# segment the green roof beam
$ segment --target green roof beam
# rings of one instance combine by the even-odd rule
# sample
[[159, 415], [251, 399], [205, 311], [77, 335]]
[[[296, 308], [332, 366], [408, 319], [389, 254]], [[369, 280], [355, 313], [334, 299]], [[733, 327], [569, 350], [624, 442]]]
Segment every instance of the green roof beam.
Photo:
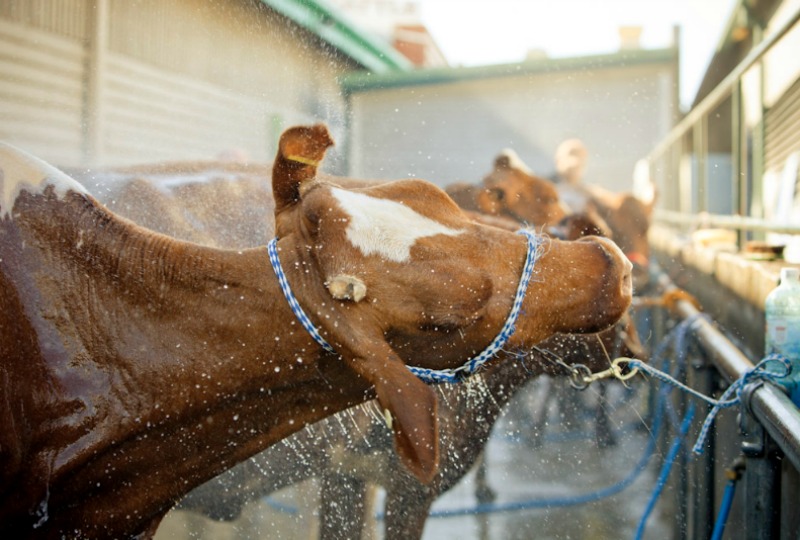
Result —
[[261, 0], [262, 3], [311, 32], [333, 47], [374, 73], [384, 73], [412, 68], [411, 62], [387, 43], [368, 35], [356, 27], [339, 12], [321, 0]]
[[450, 83], [470, 80], [520, 76], [531, 74], [580, 70], [592, 70], [659, 62], [674, 62], [677, 57], [677, 48], [672, 47], [661, 49], [639, 49], [608, 54], [577, 57], [539, 59], [507, 64], [498, 64], [469, 67], [447, 67], [390, 72], [380, 74], [357, 72], [347, 74], [339, 79], [340, 86], [345, 93], [354, 93], [377, 89]]

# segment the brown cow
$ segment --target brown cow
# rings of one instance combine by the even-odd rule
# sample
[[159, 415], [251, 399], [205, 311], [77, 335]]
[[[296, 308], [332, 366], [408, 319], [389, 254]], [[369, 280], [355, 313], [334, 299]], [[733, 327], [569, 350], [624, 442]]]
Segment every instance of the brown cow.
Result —
[[[235, 519], [247, 502], [286, 486], [311, 477], [320, 477], [323, 483], [321, 537], [326, 538], [356, 537], [363, 522], [364, 493], [360, 490], [366, 482], [381, 484], [387, 491], [387, 538], [409, 538], [421, 535], [430, 504], [468, 471], [485, 445], [490, 431], [508, 399], [518, 390], [541, 373], [564, 374], [542, 355], [537, 354], [521, 363], [501, 363], [482, 375], [487, 392], [476, 395], [474, 388], [460, 385], [439, 387], [439, 410], [441, 462], [439, 471], [430, 485], [423, 484], [400, 469], [382, 415], [373, 413], [371, 407], [350, 409], [295, 434], [288, 439], [230, 470], [189, 494], [181, 503], [181, 508], [195, 510], [217, 519]], [[641, 347], [628, 319], [626, 328], [604, 332], [598, 336], [559, 336], [544, 343], [567, 363], [580, 362], [596, 368], [607, 367], [608, 359], [604, 353], [642, 357]], [[192, 202], [208, 191], [208, 179], [229, 178], [228, 189], [234, 195], [240, 191], [239, 177], [218, 172], [224, 164], [192, 164], [180, 185], [196, 194]], [[606, 234], [584, 215], [572, 215], [561, 221], [562, 234], [574, 239], [591, 234]], [[164, 168], [175, 175], [183, 165], [172, 166], [152, 166], [138, 169], [154, 184], [164, 183]], [[174, 214], [188, 202], [168, 201]], [[515, 229], [521, 225], [507, 218], [499, 226]], [[193, 182], [198, 168], [207, 182]], [[134, 215], [147, 219], [147, 212], [135, 208]], [[203, 222], [192, 220], [193, 224], [205, 229]], [[462, 459], [453, 460], [453, 451]], [[353, 187], [363, 184], [347, 181]]]
[[635, 183], [636, 194], [646, 195], [641, 199], [633, 193], [615, 193], [595, 185], [587, 184], [584, 179], [589, 153], [587, 147], [580, 139], [572, 138], [564, 141], [557, 147], [554, 157], [556, 172], [553, 178], [557, 185], [559, 196], [573, 213], [588, 212], [606, 223], [614, 240], [634, 264], [634, 286], [638, 291], [647, 286], [649, 279], [649, 251], [648, 232], [656, 194], [650, 179], [642, 178]]
[[[445, 385], [438, 388], [441, 461], [439, 471], [430, 484], [423, 484], [401, 469], [383, 418], [369, 405], [349, 409], [299, 432], [196, 489], [180, 502], [179, 508], [200, 513], [217, 520], [236, 520], [247, 503], [290, 485], [313, 477], [321, 480], [320, 538], [363, 538], [362, 529], [367, 522], [363, 513], [372, 507], [366, 499], [366, 484], [377, 484], [386, 489], [385, 538], [421, 538], [430, 507], [440, 495], [454, 486], [476, 464], [496, 422], [510, 398], [541, 374], [566, 375], [565, 367], [552, 361], [557, 357], [565, 364], [582, 363], [592, 369], [608, 368], [609, 355], [644, 358], [644, 353], [630, 318], [626, 316], [616, 327], [593, 336], [560, 335], [543, 342], [539, 348], [549, 351], [496, 365], [481, 374], [477, 385]], [[591, 234], [606, 233], [584, 214], [567, 216], [559, 224], [559, 233], [575, 239]], [[513, 222], [503, 228], [517, 228], [521, 225]]]
[[493, 171], [483, 179], [482, 185], [463, 183], [452, 184], [446, 187], [446, 191], [461, 208], [477, 215], [477, 219], [482, 220], [483, 215], [537, 227], [557, 224], [566, 215], [565, 208], [560, 202], [558, 193], [554, 184], [548, 180], [534, 175], [512, 150], [505, 150], [495, 159]]
[[149, 229], [178, 238], [214, 247], [243, 248], [267, 244], [274, 234], [274, 204], [270, 182], [272, 166], [218, 161], [162, 163], [98, 170], [81, 170], [69, 171], [73, 178], [79, 181], [101, 202], [111, 210]]
[[[290, 129], [282, 137], [272, 173], [279, 256], [298, 301], [336, 353], [325, 353], [296, 321], [262, 249], [222, 250], [176, 240], [140, 227], [100, 206], [79, 183], [39, 160], [9, 146], [0, 148], [0, 359], [0, 397], [5, 404], [0, 417], [0, 526], [4, 538], [146, 537], [176, 500], [190, 489], [314, 421], [376, 396], [393, 421], [393, 436], [400, 458], [422, 482], [436, 475], [438, 456], [435, 392], [409, 372], [407, 363], [433, 369], [454, 368], [492, 341], [509, 312], [528, 247], [525, 237], [471, 222], [443, 191], [424, 181], [409, 180], [353, 191], [315, 180], [316, 166], [332, 142], [323, 126]], [[528, 348], [556, 332], [596, 331], [617, 321], [631, 301], [630, 264], [610, 241], [595, 239], [577, 242], [552, 241], [540, 258], [508, 348]], [[364, 294], [360, 303], [336, 291], [343, 282], [360, 286]]]

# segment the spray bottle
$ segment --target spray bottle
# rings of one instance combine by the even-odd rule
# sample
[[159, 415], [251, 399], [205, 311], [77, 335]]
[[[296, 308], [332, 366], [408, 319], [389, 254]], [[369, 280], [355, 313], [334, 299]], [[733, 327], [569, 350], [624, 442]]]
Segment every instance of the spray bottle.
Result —
[[791, 399], [796, 405], [800, 406], [800, 268], [782, 268], [780, 275], [780, 284], [767, 296], [765, 304], [766, 329], [765, 336], [765, 354], [771, 354], [776, 353], [785, 356], [792, 364], [792, 373], [780, 382], [787, 390]]

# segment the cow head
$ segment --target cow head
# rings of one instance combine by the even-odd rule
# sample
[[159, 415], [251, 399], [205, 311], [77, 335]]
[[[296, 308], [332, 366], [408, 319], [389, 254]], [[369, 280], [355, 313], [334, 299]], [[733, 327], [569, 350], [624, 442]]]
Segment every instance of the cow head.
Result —
[[560, 221], [557, 225], [547, 228], [546, 231], [557, 238], [564, 240], [575, 240], [587, 236], [600, 236], [613, 239], [613, 233], [609, 226], [593, 207], [591, 207], [582, 212], [569, 214]]
[[564, 141], [557, 147], [555, 155], [556, 170], [560, 178], [566, 183], [576, 185], [581, 183], [585, 172], [588, 158], [588, 151], [584, 143], [580, 139], [572, 138]]
[[555, 224], [565, 216], [565, 210], [559, 199], [558, 191], [552, 182], [534, 175], [512, 150], [505, 150], [496, 158], [493, 171], [483, 179], [484, 189], [477, 194], [477, 204], [481, 211], [487, 214], [510, 217], [521, 223], [540, 226]]
[[[407, 364], [436, 369], [462, 365], [464, 351], [481, 351], [496, 334], [510, 307], [527, 248], [523, 237], [473, 222], [438, 186], [417, 179], [347, 189], [316, 177], [316, 163], [332, 141], [324, 126], [292, 128], [283, 134], [273, 170], [277, 238], [282, 263], [299, 302], [344, 363], [374, 387], [380, 404], [391, 415], [397, 448], [405, 463], [422, 479], [432, 478], [438, 457], [436, 403], [432, 390], [408, 371]], [[517, 346], [530, 345], [557, 331], [595, 331], [616, 321], [628, 305], [630, 293], [629, 265], [612, 242], [595, 239], [572, 243], [551, 242], [537, 272], [551, 283], [530, 295], [530, 309], [514, 336]], [[590, 307], [576, 315], [575, 305], [596, 300], [599, 289], [585, 286], [604, 274], [601, 310]], [[546, 270], [545, 259], [575, 249], [569, 268]], [[497, 184], [512, 190], [514, 180], [497, 180]], [[567, 275], [563, 290], [549, 289]], [[504, 166], [506, 176], [518, 174], [518, 170]], [[528, 185], [537, 182], [528, 176]]]

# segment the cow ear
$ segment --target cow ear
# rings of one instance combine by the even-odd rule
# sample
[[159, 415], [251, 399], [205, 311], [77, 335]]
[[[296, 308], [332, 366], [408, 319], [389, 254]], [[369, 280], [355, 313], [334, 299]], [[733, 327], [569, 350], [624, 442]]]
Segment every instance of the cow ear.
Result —
[[325, 126], [321, 124], [310, 126], [297, 126], [287, 129], [281, 136], [275, 161], [273, 165], [272, 178], [272, 185], [275, 202], [276, 214], [286, 207], [298, 201], [300, 197], [302, 184], [316, 177], [317, 169], [327, 150], [334, 142]]
[[652, 218], [652, 215], [658, 200], [659, 193], [657, 188], [654, 184], [653, 188], [652, 197], [646, 205], [646, 210], [648, 217]]
[[386, 361], [372, 361], [358, 358], [348, 364], [374, 386], [379, 403], [393, 432], [396, 450], [402, 461], [418, 480], [426, 484], [430, 482], [438, 471], [439, 451], [437, 401], [434, 390], [414, 375], [395, 354], [393, 358]]
[[510, 156], [506, 153], [501, 153], [495, 158], [494, 165], [494, 171], [498, 171], [511, 168], [511, 160]]

